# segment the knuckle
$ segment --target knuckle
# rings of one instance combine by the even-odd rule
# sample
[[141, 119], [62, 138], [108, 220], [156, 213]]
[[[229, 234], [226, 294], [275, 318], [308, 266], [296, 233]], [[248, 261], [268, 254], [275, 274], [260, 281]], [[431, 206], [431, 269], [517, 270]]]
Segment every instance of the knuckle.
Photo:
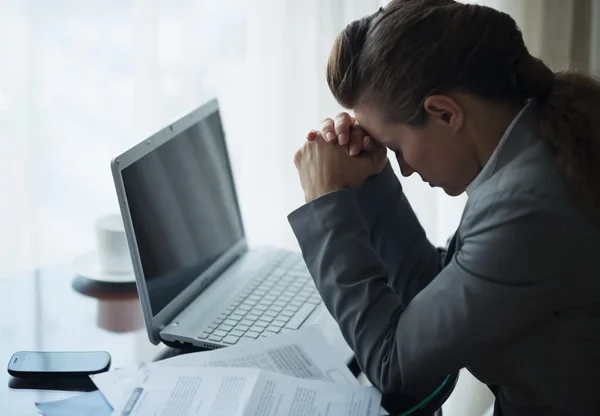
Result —
[[298, 149], [294, 154], [293, 160], [295, 165], [295, 166], [299, 166], [300, 161], [302, 156], [302, 149]]
[[345, 120], [349, 118], [350, 117], [348, 113], [346, 112], [340, 112], [335, 116], [335, 120]]
[[334, 120], [330, 118], [326, 118], [322, 121], [321, 125], [321, 129], [322, 129], [333, 126], [334, 122]]

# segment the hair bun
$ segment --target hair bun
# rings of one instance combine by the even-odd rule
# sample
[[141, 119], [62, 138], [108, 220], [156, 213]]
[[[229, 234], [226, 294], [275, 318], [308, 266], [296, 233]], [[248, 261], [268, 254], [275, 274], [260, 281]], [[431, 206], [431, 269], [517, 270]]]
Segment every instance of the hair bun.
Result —
[[350, 23], [336, 39], [333, 46], [327, 65], [327, 81], [331, 91], [341, 105], [347, 108], [353, 107], [354, 101], [352, 97], [355, 85], [356, 78], [358, 75], [357, 66], [362, 50], [363, 50], [373, 17], [377, 15], [376, 13]]
[[353, 55], [351, 60], [356, 60], [363, 49], [372, 22], [375, 15], [369, 15], [351, 23], [345, 28], [344, 33], [346, 39], [348, 43], [346, 46], [348, 46], [347, 50]]

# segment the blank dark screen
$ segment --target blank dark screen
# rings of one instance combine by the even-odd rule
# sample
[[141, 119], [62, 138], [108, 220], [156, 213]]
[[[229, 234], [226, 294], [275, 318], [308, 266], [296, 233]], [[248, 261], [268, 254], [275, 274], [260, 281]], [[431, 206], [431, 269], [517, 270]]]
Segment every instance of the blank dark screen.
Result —
[[104, 368], [109, 364], [109, 357], [107, 353], [89, 352], [28, 352], [24, 354], [24, 360], [20, 367], [20, 371], [35, 372], [94, 372]]
[[157, 314], [215, 261], [243, 237], [243, 229], [220, 118], [218, 112], [214, 112], [121, 171], [153, 315]]

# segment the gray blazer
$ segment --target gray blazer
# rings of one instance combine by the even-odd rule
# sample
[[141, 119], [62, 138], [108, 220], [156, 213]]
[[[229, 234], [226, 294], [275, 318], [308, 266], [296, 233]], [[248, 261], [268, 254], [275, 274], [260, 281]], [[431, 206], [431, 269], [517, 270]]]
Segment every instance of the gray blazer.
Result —
[[369, 380], [385, 394], [403, 394], [422, 399], [434, 390], [448, 374], [465, 367], [491, 388], [496, 397], [496, 415], [600, 415], [600, 231], [573, 201], [556, 166], [554, 155], [533, 130], [533, 105], [517, 122], [497, 155], [496, 163], [469, 196], [460, 225], [447, 252], [435, 248], [429, 241], [405, 197], [400, 183], [390, 166], [360, 188], [330, 193], [295, 210], [288, 218], [318, 290]]

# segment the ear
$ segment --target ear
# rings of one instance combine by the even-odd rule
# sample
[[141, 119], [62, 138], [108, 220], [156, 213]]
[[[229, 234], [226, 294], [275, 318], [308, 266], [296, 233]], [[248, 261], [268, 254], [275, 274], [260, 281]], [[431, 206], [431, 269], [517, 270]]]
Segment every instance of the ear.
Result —
[[464, 112], [458, 103], [451, 97], [447, 95], [431, 95], [424, 100], [424, 108], [432, 122], [441, 123], [452, 128], [455, 131], [459, 130], [462, 126], [464, 121]]

